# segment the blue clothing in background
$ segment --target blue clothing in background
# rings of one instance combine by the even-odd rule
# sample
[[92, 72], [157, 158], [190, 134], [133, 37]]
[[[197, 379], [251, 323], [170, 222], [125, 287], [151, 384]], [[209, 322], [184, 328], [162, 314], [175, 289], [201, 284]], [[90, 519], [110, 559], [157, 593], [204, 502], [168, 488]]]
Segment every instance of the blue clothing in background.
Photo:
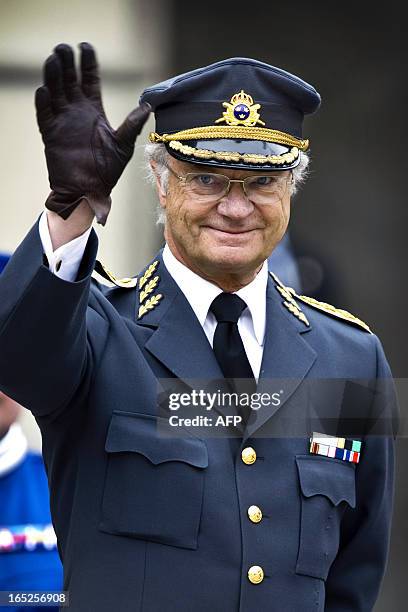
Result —
[[[39, 454], [28, 452], [19, 464], [10, 471], [0, 477], [0, 591], [60, 591], [62, 587], [62, 568], [55, 543], [50, 536], [51, 523], [47, 480], [42, 459]], [[7, 610], [56, 611], [59, 607], [6, 607]], [[24, 542], [24, 534], [31, 525], [34, 537]], [[13, 536], [15, 544], [6, 544]], [[48, 537], [41, 536], [48, 533]]]

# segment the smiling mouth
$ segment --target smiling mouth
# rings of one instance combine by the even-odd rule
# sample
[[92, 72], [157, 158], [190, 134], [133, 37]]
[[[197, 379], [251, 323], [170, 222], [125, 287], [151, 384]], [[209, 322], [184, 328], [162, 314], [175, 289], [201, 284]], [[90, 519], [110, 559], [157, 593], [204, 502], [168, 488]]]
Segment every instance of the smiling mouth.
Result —
[[209, 226], [205, 226], [206, 228], [207, 229], [224, 234], [233, 235], [238, 235], [247, 234], [254, 231], [258, 229], [259, 228], [243, 229], [237, 230], [229, 229], [225, 229], [217, 228]]

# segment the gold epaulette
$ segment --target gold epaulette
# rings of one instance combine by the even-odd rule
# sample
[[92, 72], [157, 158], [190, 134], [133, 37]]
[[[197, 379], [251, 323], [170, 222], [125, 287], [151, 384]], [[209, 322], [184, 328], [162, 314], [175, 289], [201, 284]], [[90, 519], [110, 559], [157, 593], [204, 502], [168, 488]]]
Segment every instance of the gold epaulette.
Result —
[[[335, 307], [328, 303], [322, 302], [310, 297], [302, 295], [298, 295], [292, 287], [285, 286], [275, 274], [270, 271], [270, 274], [276, 283], [276, 287], [286, 301], [284, 304], [289, 310], [299, 318], [303, 320], [299, 314], [299, 312], [293, 312], [294, 308], [300, 309], [294, 299], [294, 298], [310, 306], [337, 318], [341, 319], [357, 326], [372, 334], [372, 332], [367, 324], [347, 311]], [[301, 310], [300, 313], [302, 315]]]
[[106, 280], [121, 288], [128, 288], [128, 289], [136, 287], [137, 283], [137, 278], [123, 278], [119, 279], [115, 277], [113, 273], [109, 270], [106, 267], [103, 263], [97, 260], [95, 263], [94, 270], [96, 272]]
[[359, 327], [370, 333], [372, 333], [371, 329], [366, 323], [349, 312], [343, 309], [339, 309], [328, 303], [322, 302], [310, 297], [302, 295], [297, 295], [292, 288], [287, 288], [297, 299], [315, 308], [328, 314], [346, 321], [350, 323], [354, 324]]

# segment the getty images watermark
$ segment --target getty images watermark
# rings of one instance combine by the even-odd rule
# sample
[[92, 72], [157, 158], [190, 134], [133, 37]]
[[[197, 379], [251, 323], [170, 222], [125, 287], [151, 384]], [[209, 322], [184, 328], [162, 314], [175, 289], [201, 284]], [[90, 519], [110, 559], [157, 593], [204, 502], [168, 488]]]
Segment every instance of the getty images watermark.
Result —
[[159, 435], [170, 437], [190, 436], [207, 437], [242, 436], [243, 431], [252, 437], [279, 438], [309, 437], [316, 431], [332, 436], [349, 437], [354, 439], [372, 436], [391, 436], [408, 437], [408, 419], [404, 416], [408, 405], [408, 379], [397, 380], [389, 378], [357, 379], [334, 378], [330, 379], [312, 378], [261, 378], [255, 387], [254, 380], [240, 379], [227, 380], [189, 379], [159, 379], [157, 389], [157, 413], [151, 417], [156, 423]]
[[[245, 392], [230, 392], [219, 390], [209, 392], [202, 389], [193, 389], [183, 392], [170, 392], [168, 396], [168, 407], [171, 412], [181, 411], [183, 415], [177, 414], [171, 414], [168, 418], [170, 427], [229, 427], [238, 425], [243, 421], [239, 413], [245, 408], [256, 411], [264, 407], [280, 407], [283, 390], [272, 393], [264, 392], [260, 393], [256, 392], [251, 393]], [[185, 413], [187, 409], [189, 413], [187, 417]]]

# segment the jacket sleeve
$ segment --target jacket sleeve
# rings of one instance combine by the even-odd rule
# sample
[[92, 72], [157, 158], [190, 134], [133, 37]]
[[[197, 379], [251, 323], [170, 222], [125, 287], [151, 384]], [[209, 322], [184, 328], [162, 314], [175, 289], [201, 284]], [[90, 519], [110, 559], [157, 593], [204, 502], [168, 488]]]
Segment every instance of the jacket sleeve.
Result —
[[68, 282], [53, 275], [44, 261], [44, 254], [37, 223], [31, 230], [16, 251], [0, 277], [0, 388], [8, 395], [33, 412], [34, 416], [43, 416], [61, 411], [77, 393], [85, 393], [92, 372], [94, 353], [87, 339], [87, 309], [91, 279], [98, 243], [95, 232], [91, 233], [75, 282]]
[[377, 355], [377, 375], [372, 407], [369, 431], [363, 442], [360, 462], [356, 470], [356, 509], [348, 508], [345, 513], [342, 522], [339, 553], [331, 567], [326, 584], [326, 600], [325, 611], [330, 612], [368, 612], [373, 610], [385, 570], [388, 553], [394, 494], [394, 465], [395, 439], [398, 420], [398, 411], [396, 395], [391, 373], [380, 343], [374, 335]]

